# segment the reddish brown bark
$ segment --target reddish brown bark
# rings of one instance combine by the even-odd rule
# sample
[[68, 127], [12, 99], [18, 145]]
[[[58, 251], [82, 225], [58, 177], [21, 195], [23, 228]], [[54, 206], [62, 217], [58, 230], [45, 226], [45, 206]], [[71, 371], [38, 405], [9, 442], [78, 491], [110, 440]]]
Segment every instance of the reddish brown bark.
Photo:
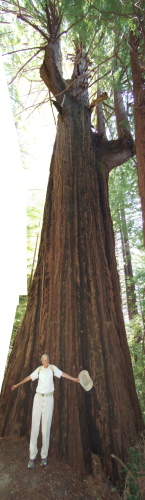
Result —
[[106, 473], [116, 482], [118, 475], [118, 465], [111, 459], [111, 452], [118, 456], [125, 462], [131, 441], [143, 427], [141, 412], [137, 398], [121, 308], [119, 283], [116, 264], [114, 239], [108, 200], [108, 175], [110, 170], [132, 155], [133, 141], [125, 137], [110, 142], [91, 131], [91, 114], [87, 104], [87, 92], [82, 93], [82, 85], [86, 80], [85, 54], [82, 47], [75, 61], [75, 73], [72, 78], [73, 84], [68, 91], [56, 64], [54, 44], [50, 43], [45, 54], [44, 62], [41, 68], [41, 75], [60, 106], [65, 93], [65, 100], [58, 119], [57, 135], [52, 158], [48, 188], [46, 199], [38, 263], [29, 295], [27, 310], [10, 357], [2, 389], [2, 404], [1, 435], [21, 436], [29, 433], [30, 429], [32, 400], [34, 391], [34, 384], [27, 384], [10, 393], [10, 387], [15, 383], [33, 371], [40, 363], [39, 358], [42, 352], [49, 352], [51, 361], [64, 371], [76, 377], [82, 368], [88, 370], [94, 382], [93, 388], [88, 394], [77, 384], [64, 380], [55, 380], [55, 406], [51, 437], [50, 456], [64, 460], [83, 474], [92, 471], [91, 453], [99, 455]]
[[63, 380], [56, 381], [55, 406], [51, 438], [51, 452], [55, 458], [61, 457], [80, 472], [91, 471], [91, 451], [99, 455], [108, 474], [112, 477], [118, 474], [110, 456], [111, 452], [125, 460], [133, 436], [142, 429], [142, 418], [136, 394], [121, 310], [120, 295], [114, 248], [114, 240], [108, 202], [107, 175], [104, 166], [98, 158], [99, 152], [91, 131], [90, 113], [85, 106], [67, 97], [66, 106], [58, 120], [58, 128], [52, 161], [44, 214], [44, 218], [38, 264], [30, 293], [26, 314], [13, 348], [3, 386], [2, 407], [4, 412], [1, 431], [3, 435], [23, 435], [29, 432], [30, 425], [33, 388], [27, 385], [19, 388], [16, 393], [10, 393], [11, 385], [30, 373], [39, 363], [39, 356], [43, 351], [50, 352], [50, 361], [57, 365], [64, 371], [76, 376], [82, 368], [89, 370], [94, 382], [94, 387], [90, 393], [86, 393], [77, 385]]
[[137, 163], [138, 179], [139, 191], [141, 199], [142, 213], [143, 224], [144, 244], [145, 242], [145, 92], [144, 77], [145, 67], [141, 65], [139, 58], [139, 39], [132, 31], [130, 34], [130, 43], [131, 51], [130, 49], [131, 64], [133, 85], [134, 107], [135, 138], [136, 150]]

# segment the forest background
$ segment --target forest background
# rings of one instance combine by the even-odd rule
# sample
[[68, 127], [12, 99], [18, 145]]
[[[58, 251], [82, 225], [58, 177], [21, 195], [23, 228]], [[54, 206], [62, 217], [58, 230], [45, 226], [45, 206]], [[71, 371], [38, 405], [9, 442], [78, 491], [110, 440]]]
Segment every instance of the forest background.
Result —
[[[62, 46], [63, 46], [64, 68], [65, 73], [69, 79], [72, 63], [75, 57], [70, 52], [72, 32], [76, 34], [76, 24], [78, 29], [77, 38], [85, 41], [86, 33], [90, 37], [89, 58], [90, 68], [94, 59], [89, 84], [90, 103], [100, 95], [107, 92], [107, 98], [101, 104], [101, 110], [106, 128], [108, 139], [116, 140], [115, 111], [113, 98], [114, 89], [123, 96], [124, 105], [127, 111], [127, 119], [133, 137], [135, 136], [134, 119], [133, 86], [129, 50], [129, 39], [126, 45], [126, 39], [130, 30], [137, 39], [137, 47], [140, 66], [143, 79], [145, 69], [144, 62], [144, 50], [145, 44], [143, 2], [115, 2], [111, 2], [100, 2], [99, 6], [90, 2], [74, 2], [74, 10], [72, 16], [72, 4], [68, 2], [63, 2], [64, 11], [66, 16]], [[142, 410], [143, 416], [145, 416], [145, 385], [144, 374], [145, 352], [145, 292], [144, 283], [145, 273], [144, 268], [145, 260], [142, 225], [141, 204], [138, 189], [137, 162], [135, 156], [124, 164], [111, 171], [109, 178], [109, 198], [114, 230], [117, 262], [120, 280], [123, 313], [134, 373], [137, 392]], [[40, 63], [41, 51], [36, 51], [37, 32], [31, 30], [30, 24], [24, 24], [22, 19], [10, 12], [11, 18], [8, 22], [8, 28], [5, 20], [6, 10], [10, 10], [10, 4], [14, 11], [18, 2], [2, 2], [3, 7], [1, 12], [3, 29], [2, 43], [4, 55], [5, 68], [8, 78], [16, 125], [17, 127], [24, 168], [29, 167], [28, 132], [35, 129], [34, 123], [46, 113], [40, 109], [50, 106], [55, 125], [57, 120], [57, 112], [51, 100], [50, 95], [38, 76]], [[31, 199], [27, 209], [28, 225], [27, 229], [28, 243], [28, 292], [36, 268], [45, 199], [45, 190], [35, 189], [31, 191]], [[20, 301], [16, 314], [10, 348], [16, 335], [23, 318], [27, 302], [27, 297], [20, 297]], [[93, 106], [92, 117], [92, 129], [97, 133], [98, 129], [98, 108], [97, 103]], [[94, 10], [96, 17], [96, 24], [92, 39], [92, 18], [88, 15], [90, 5]], [[30, 2], [30, 15], [37, 10], [37, 3]], [[31, 31], [32, 49], [28, 48], [30, 33]], [[71, 29], [68, 29], [68, 20], [71, 15]], [[126, 125], [123, 121], [119, 123], [123, 129]], [[24, 10], [28, 7], [25, 1]]]

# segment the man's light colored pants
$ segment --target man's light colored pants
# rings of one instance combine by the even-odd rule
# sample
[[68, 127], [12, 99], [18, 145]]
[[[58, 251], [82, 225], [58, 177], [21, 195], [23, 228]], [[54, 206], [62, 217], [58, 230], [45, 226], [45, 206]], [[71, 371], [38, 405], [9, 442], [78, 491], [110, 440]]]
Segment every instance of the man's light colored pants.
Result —
[[30, 442], [30, 459], [35, 459], [36, 456], [38, 451], [37, 446], [37, 442], [39, 431], [40, 426], [40, 422], [41, 420], [42, 430], [42, 439], [41, 458], [46, 458], [48, 454], [49, 443], [50, 437], [50, 431], [53, 413], [54, 403], [54, 397], [53, 395], [49, 396], [41, 396], [36, 393], [34, 397], [33, 407], [32, 414], [32, 422]]

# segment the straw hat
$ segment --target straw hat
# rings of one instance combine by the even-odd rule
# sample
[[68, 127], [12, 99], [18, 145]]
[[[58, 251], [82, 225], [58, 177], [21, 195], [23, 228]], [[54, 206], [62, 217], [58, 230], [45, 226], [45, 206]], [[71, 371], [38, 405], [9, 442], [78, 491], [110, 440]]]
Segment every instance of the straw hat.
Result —
[[79, 377], [80, 383], [85, 390], [88, 391], [93, 387], [93, 382], [87, 370], [82, 370], [80, 373], [78, 379]]

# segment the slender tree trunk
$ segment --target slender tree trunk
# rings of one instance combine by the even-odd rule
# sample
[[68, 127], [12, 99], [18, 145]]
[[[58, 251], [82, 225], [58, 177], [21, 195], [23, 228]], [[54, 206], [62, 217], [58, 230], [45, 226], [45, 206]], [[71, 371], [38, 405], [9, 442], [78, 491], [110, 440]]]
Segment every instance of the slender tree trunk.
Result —
[[122, 92], [117, 89], [115, 90], [114, 91], [114, 102], [115, 108], [116, 122], [118, 134], [119, 139], [120, 138], [124, 136], [124, 135], [129, 138], [132, 139], [130, 128], [130, 126], [128, 120], [127, 112], [126, 112], [123, 100]]
[[[106, 130], [105, 125], [105, 119], [102, 104], [101, 102], [97, 107], [96, 113], [97, 115], [97, 129], [100, 136], [102, 136], [103, 139], [107, 140]], [[98, 87], [97, 97], [99, 97], [101, 94], [101, 89]]]
[[133, 84], [134, 108], [135, 135], [137, 163], [139, 191], [141, 199], [142, 213], [143, 223], [144, 245], [145, 243], [145, 88], [143, 74], [145, 70], [145, 67], [141, 67], [139, 60], [138, 47], [138, 38], [132, 31], [130, 34], [130, 43], [131, 51], [130, 49], [131, 64]]
[[130, 358], [126, 338], [121, 308], [119, 284], [115, 256], [113, 232], [108, 202], [108, 173], [101, 159], [101, 147], [96, 139], [96, 134], [92, 134], [90, 112], [82, 101], [74, 100], [71, 95], [67, 95], [64, 108], [58, 118], [57, 135], [52, 160], [44, 213], [44, 217], [38, 263], [29, 296], [28, 306], [22, 325], [15, 341], [13, 351], [10, 357], [2, 391], [2, 407], [1, 436], [21, 436], [29, 434], [30, 428], [32, 400], [35, 386], [27, 384], [10, 393], [10, 386], [31, 373], [40, 363], [39, 358], [42, 352], [50, 352], [50, 362], [55, 364], [67, 373], [77, 376], [81, 369], [88, 369], [95, 385], [88, 394], [77, 384], [62, 379], [55, 382], [55, 406], [51, 436], [50, 454], [55, 459], [60, 458], [82, 473], [91, 472], [91, 452], [99, 455], [107, 474], [116, 481], [118, 477], [118, 466], [111, 458], [111, 452], [126, 461], [127, 451], [133, 439], [143, 426], [140, 408], [136, 394]]
[[124, 264], [124, 271], [126, 288], [127, 304], [129, 319], [130, 321], [134, 316], [134, 315], [138, 314], [136, 296], [136, 294], [134, 282], [132, 265], [130, 249], [129, 242], [128, 233], [125, 214], [124, 208], [123, 206], [120, 210], [119, 208], [120, 229], [122, 248], [122, 252]]

